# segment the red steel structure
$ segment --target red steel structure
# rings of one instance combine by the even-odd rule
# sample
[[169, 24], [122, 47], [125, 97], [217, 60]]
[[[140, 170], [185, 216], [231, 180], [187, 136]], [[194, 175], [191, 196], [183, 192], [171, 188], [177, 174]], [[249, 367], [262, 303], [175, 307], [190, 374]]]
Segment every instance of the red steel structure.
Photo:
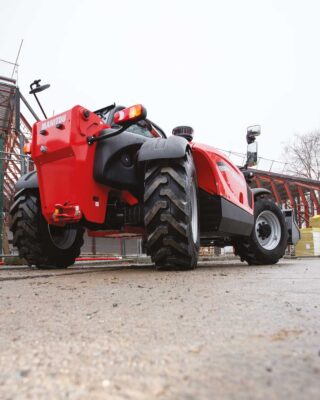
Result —
[[269, 189], [272, 193], [275, 201], [281, 206], [293, 208], [295, 210], [299, 227], [308, 227], [310, 218], [315, 215], [320, 214], [320, 181], [299, 177], [252, 169], [255, 175], [255, 176], [251, 185], [254, 187], [263, 187]]

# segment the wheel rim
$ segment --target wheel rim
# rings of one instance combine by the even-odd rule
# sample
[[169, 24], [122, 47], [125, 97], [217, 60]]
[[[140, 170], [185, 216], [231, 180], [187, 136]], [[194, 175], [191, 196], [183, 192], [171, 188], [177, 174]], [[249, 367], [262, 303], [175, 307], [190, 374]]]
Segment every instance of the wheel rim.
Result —
[[260, 245], [266, 250], [272, 250], [276, 248], [280, 242], [281, 238], [281, 227], [280, 222], [277, 216], [271, 211], [265, 210], [260, 213], [256, 220], [255, 225], [255, 229], [256, 237]]
[[194, 243], [196, 243], [198, 238], [198, 209], [197, 194], [194, 182], [191, 187], [191, 222], [192, 234]]
[[76, 228], [68, 227], [59, 227], [51, 225], [48, 225], [48, 232], [53, 244], [58, 248], [62, 250], [64, 250], [68, 249], [72, 246], [75, 241], [77, 233], [77, 229]]

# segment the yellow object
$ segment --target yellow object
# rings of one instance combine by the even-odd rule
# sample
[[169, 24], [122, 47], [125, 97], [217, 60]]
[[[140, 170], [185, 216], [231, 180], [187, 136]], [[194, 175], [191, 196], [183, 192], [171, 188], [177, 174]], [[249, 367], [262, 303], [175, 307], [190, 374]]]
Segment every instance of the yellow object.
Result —
[[31, 154], [31, 144], [29, 143], [25, 143], [23, 148], [24, 154]]
[[320, 228], [311, 227], [313, 228], [306, 228], [300, 229], [301, 238], [296, 245], [295, 249], [295, 253], [297, 257], [312, 256], [320, 256]]
[[316, 228], [320, 228], [320, 215], [317, 215], [311, 218], [310, 219], [310, 227]]
[[130, 118], [134, 118], [140, 115], [141, 113], [141, 107], [137, 106], [134, 106], [130, 108], [129, 115]]

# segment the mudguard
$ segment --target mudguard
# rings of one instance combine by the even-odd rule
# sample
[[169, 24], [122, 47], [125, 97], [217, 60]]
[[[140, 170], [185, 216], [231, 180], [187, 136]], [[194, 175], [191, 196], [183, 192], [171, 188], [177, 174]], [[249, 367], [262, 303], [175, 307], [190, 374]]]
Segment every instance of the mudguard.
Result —
[[175, 136], [171, 136], [166, 139], [162, 138], [151, 140], [146, 141], [141, 147], [138, 154], [138, 162], [150, 161], [151, 160], [166, 159], [181, 158], [185, 156], [187, 148], [189, 147], [188, 141], [181, 137]]
[[19, 178], [15, 185], [15, 190], [16, 192], [20, 191], [24, 189], [37, 189], [39, 188], [37, 172], [34, 170]]
[[[97, 143], [94, 161], [93, 174], [95, 180], [100, 183], [117, 189], [131, 190], [135, 195], [135, 191], [139, 188], [139, 180], [138, 171], [134, 162], [128, 164], [123, 162], [124, 158], [129, 160], [135, 160], [136, 154], [145, 141], [155, 141], [153, 139], [129, 132], [123, 132], [121, 135], [110, 138], [110, 139], [101, 141]], [[100, 134], [104, 134], [106, 131], [102, 130]]]
[[264, 195], [272, 195], [271, 191], [267, 189], [263, 188], [253, 188], [251, 189], [252, 191], [255, 199], [257, 196]]

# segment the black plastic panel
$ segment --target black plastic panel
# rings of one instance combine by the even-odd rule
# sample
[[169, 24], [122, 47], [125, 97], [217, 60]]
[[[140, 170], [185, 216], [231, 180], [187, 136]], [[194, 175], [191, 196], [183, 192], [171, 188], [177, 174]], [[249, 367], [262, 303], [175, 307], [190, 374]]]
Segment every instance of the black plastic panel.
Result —
[[272, 195], [271, 191], [267, 189], [263, 188], [253, 188], [250, 190], [252, 190], [254, 197], [265, 194], [270, 195]]
[[[93, 175], [95, 180], [100, 183], [118, 189], [136, 190], [139, 184], [138, 179], [138, 173], [136, 160], [138, 151], [142, 145], [144, 143], [149, 140], [155, 140], [137, 134], [126, 132], [124, 132], [118, 136], [98, 142], [96, 150]], [[129, 163], [124, 162], [127, 155], [133, 162]], [[101, 131], [100, 135], [104, 135], [105, 131]]]
[[181, 137], [173, 136], [168, 137], [170, 138], [164, 139], [160, 138], [155, 140], [151, 140], [143, 144], [139, 152], [138, 159], [139, 162], [152, 160], [163, 159], [181, 158], [185, 156], [187, 147], [189, 146], [187, 140]]
[[38, 179], [36, 170], [30, 172], [25, 175], [24, 175], [16, 182], [15, 187], [16, 191], [18, 191], [22, 189], [36, 189], [39, 187], [38, 183]]
[[199, 192], [200, 220], [200, 227], [201, 235], [210, 236], [239, 236], [250, 236], [254, 223], [254, 216], [227, 200], [221, 197], [210, 194], [200, 189]]

